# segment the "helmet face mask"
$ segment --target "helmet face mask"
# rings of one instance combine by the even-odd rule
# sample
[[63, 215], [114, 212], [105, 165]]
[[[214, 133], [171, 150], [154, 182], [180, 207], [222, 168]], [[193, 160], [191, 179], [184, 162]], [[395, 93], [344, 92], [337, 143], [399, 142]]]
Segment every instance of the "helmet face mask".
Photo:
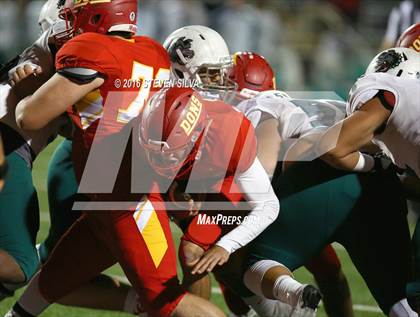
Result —
[[59, 18], [64, 21], [65, 25], [65, 29], [61, 31], [54, 34], [55, 41], [58, 42], [63, 43], [69, 40], [75, 36], [75, 32], [76, 28], [74, 25], [76, 20], [76, 16], [74, 11], [70, 8], [69, 7], [65, 7], [60, 10], [59, 14]]
[[232, 66], [231, 61], [222, 65], [202, 65], [197, 71], [197, 76], [200, 80], [198, 85], [200, 89], [221, 90], [236, 90], [236, 84], [230, 79], [228, 75]]

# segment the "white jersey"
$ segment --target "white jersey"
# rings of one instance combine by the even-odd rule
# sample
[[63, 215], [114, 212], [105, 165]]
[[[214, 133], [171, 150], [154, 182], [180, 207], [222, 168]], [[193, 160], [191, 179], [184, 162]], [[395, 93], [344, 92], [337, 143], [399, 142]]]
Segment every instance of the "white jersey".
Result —
[[[263, 113], [267, 113], [279, 121], [278, 129], [282, 142], [282, 152], [285, 153], [298, 140], [304, 137], [315, 136], [311, 140], [314, 146], [324, 132], [330, 127], [345, 118], [345, 102], [335, 100], [319, 99], [295, 99], [280, 91], [267, 91], [259, 94], [253, 98], [242, 102], [236, 107], [245, 114], [256, 128], [259, 124]], [[311, 160], [319, 157], [321, 153], [316, 153], [314, 148], [310, 149], [314, 151], [306, 154], [306, 160]], [[278, 160], [282, 160], [281, 156]]]
[[365, 103], [374, 97], [380, 89], [392, 92], [396, 99], [396, 103], [383, 131], [374, 137], [373, 142], [380, 147], [383, 152], [400, 168], [411, 168], [420, 178], [420, 80], [416, 79], [398, 77], [384, 73], [373, 73], [360, 78], [355, 84], [350, 92], [349, 101], [347, 105], [347, 113], [350, 114], [358, 110]]
[[[36, 156], [56, 135], [58, 130], [58, 129], [63, 123], [63, 119], [56, 119], [44, 128], [36, 131], [25, 131], [19, 128], [16, 123], [15, 110], [17, 104], [17, 100], [8, 83], [0, 83], [0, 121], [12, 128], [20, 134], [31, 148]], [[19, 64], [31, 62], [32, 63], [41, 66], [44, 74], [47, 74], [50, 78], [54, 73], [54, 63], [52, 54], [48, 46], [48, 38], [51, 34], [52, 30], [51, 28], [43, 33], [39, 39], [34, 44], [28, 48], [20, 55]]]

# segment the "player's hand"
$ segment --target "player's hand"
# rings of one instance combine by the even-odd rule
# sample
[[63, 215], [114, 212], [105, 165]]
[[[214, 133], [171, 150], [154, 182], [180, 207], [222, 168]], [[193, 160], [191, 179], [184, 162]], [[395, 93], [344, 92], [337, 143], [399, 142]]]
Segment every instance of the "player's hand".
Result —
[[229, 259], [230, 253], [226, 250], [219, 246], [215, 245], [206, 252], [204, 254], [199, 261], [194, 267], [191, 274], [201, 274], [205, 272], [210, 272], [214, 269], [216, 265], [220, 266], [226, 263]]
[[11, 86], [14, 86], [21, 81], [31, 75], [36, 76], [42, 73], [42, 69], [40, 66], [30, 63], [25, 63], [27, 64], [19, 65], [11, 75], [10, 73], [10, 82]]

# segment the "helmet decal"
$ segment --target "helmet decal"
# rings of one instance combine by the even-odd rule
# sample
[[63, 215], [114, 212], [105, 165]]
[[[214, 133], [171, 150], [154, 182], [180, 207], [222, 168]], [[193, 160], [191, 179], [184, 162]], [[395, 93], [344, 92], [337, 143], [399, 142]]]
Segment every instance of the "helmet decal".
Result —
[[377, 62], [375, 68], [375, 72], [387, 72], [387, 71], [396, 67], [402, 62], [403, 58], [407, 61], [407, 57], [403, 56], [404, 55], [393, 50], [387, 50], [378, 56]]
[[171, 62], [177, 63], [181, 65], [186, 65], [195, 55], [194, 51], [191, 49], [193, 40], [191, 39], [186, 39], [186, 37], [180, 37], [170, 47], [168, 52], [170, 56]]

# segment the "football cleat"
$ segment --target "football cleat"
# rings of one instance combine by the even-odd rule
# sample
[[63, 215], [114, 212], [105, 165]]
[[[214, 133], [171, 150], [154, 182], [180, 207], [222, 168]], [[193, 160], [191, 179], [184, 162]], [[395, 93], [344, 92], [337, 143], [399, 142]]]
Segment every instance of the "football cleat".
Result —
[[315, 317], [318, 305], [322, 298], [322, 295], [319, 290], [315, 287], [311, 285], [306, 285], [303, 289], [295, 308], [292, 311], [289, 317]]

